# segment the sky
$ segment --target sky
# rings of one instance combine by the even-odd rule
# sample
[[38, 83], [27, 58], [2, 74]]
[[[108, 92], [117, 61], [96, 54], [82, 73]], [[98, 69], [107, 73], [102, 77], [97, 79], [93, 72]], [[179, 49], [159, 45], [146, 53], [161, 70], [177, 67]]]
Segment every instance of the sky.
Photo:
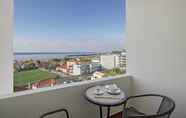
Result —
[[114, 50], [119, 50], [124, 48], [125, 36], [125, 4], [124, 0], [15, 0], [14, 5], [14, 22], [15, 26], [14, 47], [14, 52], [104, 52]]

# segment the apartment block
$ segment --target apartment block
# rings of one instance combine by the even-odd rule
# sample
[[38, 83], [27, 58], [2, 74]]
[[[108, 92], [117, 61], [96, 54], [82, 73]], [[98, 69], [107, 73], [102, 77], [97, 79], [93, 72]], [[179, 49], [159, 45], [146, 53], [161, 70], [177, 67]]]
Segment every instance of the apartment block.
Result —
[[100, 62], [103, 68], [106, 69], [111, 69], [115, 68], [126, 69], [126, 53], [124, 52], [120, 52], [122, 53], [118, 53], [114, 54], [116, 53], [105, 54], [100, 56]]

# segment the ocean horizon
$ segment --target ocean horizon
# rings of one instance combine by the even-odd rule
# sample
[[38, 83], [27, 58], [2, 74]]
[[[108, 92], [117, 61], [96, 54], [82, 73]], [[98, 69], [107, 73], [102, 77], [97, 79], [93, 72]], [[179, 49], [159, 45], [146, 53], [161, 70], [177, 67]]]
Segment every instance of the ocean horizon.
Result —
[[50, 59], [57, 58], [61, 59], [68, 56], [82, 56], [95, 55], [99, 53], [93, 52], [15, 52], [14, 55], [14, 60], [19, 60], [17, 61], [23, 60], [27, 60], [31, 59], [36, 60], [46, 60]]

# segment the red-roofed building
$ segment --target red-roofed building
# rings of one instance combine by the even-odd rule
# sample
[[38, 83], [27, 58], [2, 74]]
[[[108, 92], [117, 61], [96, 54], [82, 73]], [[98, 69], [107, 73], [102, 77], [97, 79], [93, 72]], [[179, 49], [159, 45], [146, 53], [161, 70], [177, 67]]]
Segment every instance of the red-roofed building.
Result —
[[54, 85], [56, 84], [56, 80], [54, 79], [47, 79], [49, 80], [45, 80], [31, 84], [31, 88], [34, 89], [45, 87], [55, 86]]

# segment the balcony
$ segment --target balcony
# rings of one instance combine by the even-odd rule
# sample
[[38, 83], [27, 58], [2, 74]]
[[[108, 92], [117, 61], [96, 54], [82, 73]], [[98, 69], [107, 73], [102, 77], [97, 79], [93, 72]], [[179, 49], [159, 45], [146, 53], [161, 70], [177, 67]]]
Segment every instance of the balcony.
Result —
[[[186, 17], [185, 13], [186, 9], [184, 0], [127, 0], [127, 41], [126, 45], [128, 54], [127, 55], [127, 72], [133, 77], [127, 76], [122, 76], [111, 78], [106, 78], [100, 81], [91, 81], [66, 85], [64, 86], [57, 86], [53, 88], [43, 88], [36, 90], [23, 92], [12, 94], [13, 87], [13, 83], [11, 79], [13, 77], [12, 62], [13, 58], [12, 51], [12, 39], [13, 35], [12, 20], [13, 13], [12, 9], [13, 5], [12, 0], [0, 0], [0, 74], [0, 94], [4, 96], [0, 96], [0, 118], [38, 118], [42, 113], [59, 108], [64, 108], [68, 109], [72, 118], [98, 118], [98, 108], [85, 100], [83, 96], [85, 89], [91, 85], [105, 83], [117, 83], [119, 87], [127, 93], [127, 95], [132, 95], [148, 93], [156, 93], [166, 95], [172, 97], [176, 103], [176, 107], [175, 111], [172, 115], [172, 118], [185, 118], [186, 114], [185, 110], [186, 106], [185, 98], [186, 98], [185, 92], [186, 74], [185, 76], [186, 64], [185, 62], [186, 58], [185, 52], [186, 48], [186, 35], [185, 30], [186, 23], [185, 21]], [[140, 107], [144, 107], [148, 110], [152, 110], [148, 106], [148, 104], [139, 104]], [[121, 110], [121, 107], [111, 109], [113, 114]]]
[[[126, 92], [127, 96], [131, 94], [131, 77], [126, 75], [122, 75], [117, 77], [109, 78], [105, 78], [101, 80], [87, 81], [79, 83], [74, 83], [67, 85], [61, 85], [51, 88], [43, 88], [36, 90], [29, 91], [23, 92], [19, 92], [12, 95], [4, 96], [0, 98], [0, 113], [3, 118], [38, 118], [41, 114], [55, 109], [64, 108], [68, 109], [70, 114], [71, 118], [94, 118], [99, 117], [99, 113], [98, 109], [95, 105], [91, 104], [85, 100], [84, 95], [84, 90], [90, 86], [99, 84], [116, 83], [122, 90]], [[112, 108], [112, 113], [114, 113], [118, 112], [122, 110], [122, 106], [120, 107]]]

